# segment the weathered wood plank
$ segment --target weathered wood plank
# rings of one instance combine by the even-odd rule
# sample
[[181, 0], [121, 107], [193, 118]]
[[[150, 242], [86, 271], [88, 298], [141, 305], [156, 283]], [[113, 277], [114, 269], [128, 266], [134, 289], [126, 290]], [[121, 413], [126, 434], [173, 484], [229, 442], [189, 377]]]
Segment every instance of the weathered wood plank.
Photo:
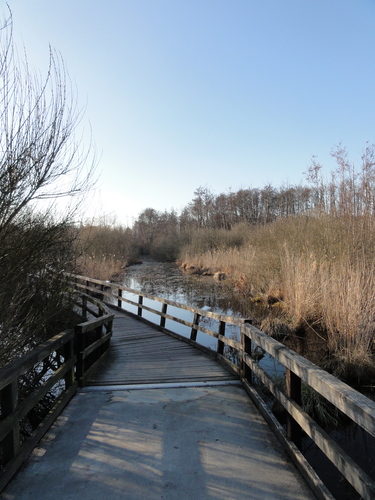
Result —
[[118, 312], [114, 320], [113, 335], [111, 341], [111, 348], [106, 362], [91, 376], [86, 385], [152, 384], [157, 383], [196, 382], [232, 380], [238, 378], [221, 365], [192, 346], [160, 331], [157, 327], [153, 327], [128, 316], [124, 313]]
[[36, 429], [31, 437], [29, 437], [23, 445], [20, 453], [16, 456], [8, 463], [6, 465], [2, 471], [0, 477], [0, 492], [17, 471], [22, 464], [27, 458], [33, 449], [50, 427], [67, 404], [77, 391], [77, 385], [76, 383], [65, 392], [61, 396], [56, 402], [54, 406], [47, 416]]
[[0, 422], [0, 442], [8, 432], [14, 427], [15, 423], [20, 421], [54, 386], [57, 382], [61, 380], [74, 364], [74, 359], [71, 359], [56, 370], [55, 373], [31, 394], [19, 404], [16, 407], [10, 415]]
[[293, 442], [288, 439], [283, 428], [266, 404], [257, 391], [247, 380], [243, 380], [243, 386], [259, 410], [262, 415], [286, 450], [300, 472], [314, 493], [317, 499], [322, 500], [334, 500], [334, 498], [310, 464], [300, 452]]
[[107, 322], [109, 322], [113, 320], [114, 316], [114, 314], [106, 314], [99, 317], [95, 320], [91, 320], [80, 324], [76, 327], [78, 332], [83, 334], [84, 333], [91, 331]]
[[268, 336], [252, 325], [247, 325], [244, 329], [246, 335], [250, 335], [254, 341], [299, 377], [306, 383], [322, 395], [349, 417], [373, 436], [375, 437], [375, 429], [374, 425], [375, 417], [375, 403], [343, 382], [277, 341]]
[[99, 347], [101, 346], [111, 338], [113, 332], [109, 332], [99, 339], [91, 344], [90, 345], [89, 347], [85, 348], [84, 353], [83, 351], [82, 359], [84, 359], [88, 356]]
[[307, 434], [317, 445], [343, 475], [361, 495], [365, 499], [370, 499], [375, 498], [375, 483], [371, 479], [354, 461], [341, 447], [337, 445], [331, 437], [291, 398], [284, 394], [277, 388], [268, 374], [263, 371], [255, 361], [246, 356], [246, 362], [248, 363], [255, 374], [269, 390]]
[[67, 331], [61, 332], [37, 347], [30, 352], [20, 358], [16, 359], [2, 368], [0, 370], [0, 390], [10, 383], [10, 382], [26, 372], [39, 362], [46, 358], [50, 353], [59, 349], [67, 342], [74, 338], [74, 333], [72, 329]]

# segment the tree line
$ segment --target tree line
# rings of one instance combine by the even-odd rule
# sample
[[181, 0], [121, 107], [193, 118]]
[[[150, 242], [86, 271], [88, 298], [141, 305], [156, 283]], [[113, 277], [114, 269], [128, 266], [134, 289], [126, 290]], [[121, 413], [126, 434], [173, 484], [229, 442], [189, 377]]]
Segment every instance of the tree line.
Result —
[[313, 156], [312, 162], [305, 173], [306, 183], [295, 185], [285, 184], [278, 188], [268, 184], [261, 188], [243, 188], [225, 193], [215, 194], [210, 188], [202, 186], [195, 190], [193, 199], [178, 213], [174, 210], [161, 212], [149, 207], [142, 211], [134, 223], [132, 230], [133, 240], [143, 254], [153, 253], [157, 256], [173, 260], [176, 256], [179, 248], [188, 238], [190, 232], [203, 229], [217, 229], [230, 230], [238, 224], [244, 224], [252, 226], [261, 226], [285, 217], [329, 215], [335, 217], [345, 216], [371, 218], [375, 211], [375, 146], [367, 143], [358, 165], [350, 160], [347, 150], [340, 144], [330, 152], [335, 161], [335, 167], [329, 174], [329, 180], [324, 180], [323, 167]]

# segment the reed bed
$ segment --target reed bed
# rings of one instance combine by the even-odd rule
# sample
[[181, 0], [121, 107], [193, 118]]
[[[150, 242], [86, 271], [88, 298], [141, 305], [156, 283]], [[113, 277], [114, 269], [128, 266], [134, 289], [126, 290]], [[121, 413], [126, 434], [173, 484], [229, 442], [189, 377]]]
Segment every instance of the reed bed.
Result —
[[374, 351], [375, 335], [375, 226], [372, 218], [319, 216], [299, 216], [280, 220], [262, 227], [241, 226], [242, 239], [240, 244], [231, 245], [228, 231], [227, 240], [220, 244], [223, 239], [219, 238], [216, 247], [211, 243], [210, 249], [201, 248], [199, 253], [196, 239], [188, 244], [181, 253], [181, 260], [188, 266], [226, 273], [236, 288], [250, 300], [261, 301], [268, 306], [270, 311], [277, 305], [278, 318], [281, 312], [287, 326], [300, 331], [307, 326], [325, 334], [330, 367], [335, 374], [346, 379], [364, 380], [369, 374], [375, 375]]
[[131, 230], [117, 226], [108, 224], [97, 225], [89, 224], [78, 229], [78, 236], [76, 240], [76, 255], [78, 272], [84, 275], [95, 279], [104, 280], [112, 280], [121, 278], [124, 272], [126, 266], [138, 261], [138, 252], [133, 243]]
[[110, 281], [122, 276], [126, 265], [126, 261], [118, 259], [114, 256], [102, 255], [103, 256], [94, 255], [96, 256], [85, 255], [78, 258], [77, 264], [78, 272], [83, 275], [96, 279], [106, 281], [106, 280]]

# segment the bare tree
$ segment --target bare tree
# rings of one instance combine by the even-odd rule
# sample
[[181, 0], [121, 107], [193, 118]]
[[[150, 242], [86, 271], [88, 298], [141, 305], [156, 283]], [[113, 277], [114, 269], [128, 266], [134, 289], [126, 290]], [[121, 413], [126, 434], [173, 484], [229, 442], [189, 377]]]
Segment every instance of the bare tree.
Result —
[[74, 195], [86, 191], [90, 177], [90, 167], [87, 171], [88, 151], [82, 151], [79, 143], [74, 140], [74, 133], [82, 115], [77, 108], [75, 99], [61, 55], [50, 48], [48, 72], [44, 79], [36, 73], [31, 72], [26, 59], [22, 61], [18, 58], [13, 45], [12, 32], [12, 19], [7, 19], [0, 33], [0, 229], [12, 222], [24, 207], [36, 200], [53, 199]]
[[147, 208], [139, 214], [138, 218], [135, 223], [133, 229], [133, 234], [136, 242], [140, 249], [141, 254], [150, 254], [153, 244], [154, 239], [157, 231], [157, 227], [159, 222], [160, 216], [159, 212], [151, 208]]
[[[0, 283], [0, 351], [4, 362], [55, 332], [50, 330], [58, 324], [57, 317], [62, 310], [71, 307], [66, 301], [66, 284], [61, 271], [71, 269], [75, 259], [72, 253], [72, 240], [75, 234], [71, 223], [79, 201], [78, 195], [85, 194], [90, 187], [95, 160], [91, 158], [90, 145], [84, 150], [74, 136], [82, 115], [76, 104], [75, 94], [69, 80], [61, 55], [49, 48], [49, 68], [44, 78], [30, 68], [25, 55], [22, 59], [17, 55], [13, 40], [13, 22], [11, 13], [3, 22], [0, 31]], [[51, 216], [52, 208], [58, 199], [65, 197], [69, 201], [69, 208], [62, 213]], [[49, 200], [47, 210], [45, 203], [41, 205], [41, 200]]]

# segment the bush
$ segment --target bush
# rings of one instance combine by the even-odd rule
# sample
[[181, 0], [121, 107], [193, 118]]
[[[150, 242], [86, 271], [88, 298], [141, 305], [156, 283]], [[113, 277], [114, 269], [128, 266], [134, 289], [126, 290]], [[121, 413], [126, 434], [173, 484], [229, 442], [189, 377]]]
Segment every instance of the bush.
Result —
[[[75, 233], [71, 225], [80, 201], [75, 196], [85, 194], [90, 187], [94, 162], [89, 161], [90, 150], [83, 151], [74, 137], [75, 128], [81, 117], [60, 55], [50, 49], [48, 73], [43, 80], [37, 72], [31, 72], [27, 60], [22, 61], [17, 57], [12, 38], [12, 15], [4, 20], [0, 29], [0, 273], [1, 288], [0, 293], [0, 362], [4, 364], [56, 333], [56, 328], [64, 328], [68, 311], [74, 311], [64, 272], [74, 270], [74, 256], [72, 250]], [[69, 208], [57, 215], [56, 200], [65, 197]]]

